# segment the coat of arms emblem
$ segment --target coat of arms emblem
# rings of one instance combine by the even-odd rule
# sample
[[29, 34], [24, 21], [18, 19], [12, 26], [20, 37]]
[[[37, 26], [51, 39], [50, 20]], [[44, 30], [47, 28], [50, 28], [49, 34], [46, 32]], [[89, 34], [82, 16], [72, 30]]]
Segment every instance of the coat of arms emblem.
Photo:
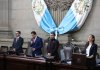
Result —
[[33, 4], [32, 5], [33, 10], [37, 13], [36, 14], [40, 15], [42, 12], [44, 8], [44, 6], [41, 2], [41, 0], [34, 0]]
[[84, 13], [86, 8], [86, 4], [85, 0], [79, 0], [78, 2], [74, 4], [75, 8], [77, 13], [82, 14], [83, 14], [83, 11]]

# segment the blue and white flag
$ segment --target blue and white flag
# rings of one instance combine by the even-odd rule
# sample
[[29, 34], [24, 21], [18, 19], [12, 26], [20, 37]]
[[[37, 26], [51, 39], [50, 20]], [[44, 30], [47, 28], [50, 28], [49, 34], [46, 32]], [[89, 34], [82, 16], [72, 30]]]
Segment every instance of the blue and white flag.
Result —
[[56, 26], [52, 18], [50, 13], [49, 12], [45, 3], [44, 0], [32, 0], [32, 7], [34, 14], [35, 19], [36, 19], [38, 25], [48, 33], [53, 32], [51, 31], [55, 31], [53, 30], [57, 27]]
[[84, 22], [88, 15], [91, 9], [93, 0], [74, 0], [74, 3], [73, 1], [72, 5], [68, 11], [69, 12], [66, 12], [65, 16], [58, 27], [57, 28], [55, 23], [56, 22], [54, 22], [52, 17], [48, 10], [46, 5], [44, 1], [45, 0], [32, 0], [32, 7], [34, 14], [34, 16], [36, 20], [38, 25], [48, 33], [53, 32], [51, 31], [55, 31], [57, 36], [57, 32], [60, 34], [64, 34], [64, 33], [77, 30], [81, 28], [81, 27], [84, 23]]
[[84, 22], [87, 17], [88, 13], [89, 13], [92, 6], [92, 1], [94, 0], [74, 0], [74, 3], [73, 1], [72, 5], [66, 14], [59, 26], [58, 29], [59, 34], [62, 34], [70, 31], [74, 31], [80, 29], [80, 28], [84, 23]]

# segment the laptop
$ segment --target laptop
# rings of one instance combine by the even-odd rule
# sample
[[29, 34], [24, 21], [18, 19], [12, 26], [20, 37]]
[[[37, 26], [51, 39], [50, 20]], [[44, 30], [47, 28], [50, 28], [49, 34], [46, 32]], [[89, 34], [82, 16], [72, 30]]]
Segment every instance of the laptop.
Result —
[[72, 65], [77, 65], [82, 66], [86, 66], [86, 54], [73, 53], [72, 56]]

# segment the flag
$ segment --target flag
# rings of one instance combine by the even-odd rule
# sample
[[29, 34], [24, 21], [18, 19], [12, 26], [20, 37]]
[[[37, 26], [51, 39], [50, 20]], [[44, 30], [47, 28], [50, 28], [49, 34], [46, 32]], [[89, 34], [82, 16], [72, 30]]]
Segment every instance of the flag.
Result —
[[46, 4], [45, 4], [44, 0], [32, 0], [32, 7], [34, 14], [34, 18], [35, 16], [36, 21], [39, 26], [40, 27], [46, 31], [48, 33], [52, 32], [52, 30], [53, 32], [55, 28], [56, 30], [56, 26], [52, 18], [51, 14], [50, 14], [48, 9], [47, 8]]
[[73, 1], [72, 5], [66, 14], [59, 26], [58, 29], [59, 34], [61, 34], [72, 31], [75, 31], [81, 28], [81, 27], [84, 23], [84, 22], [88, 15], [90, 11], [92, 6], [92, 1], [94, 0], [74, 0], [74, 3]]
[[59, 34], [63, 34], [67, 32], [67, 33], [73, 31], [75, 31], [81, 28], [85, 21], [91, 9], [93, 0], [74, 0], [70, 8], [66, 13], [65, 16], [58, 27], [56, 27], [56, 25], [47, 7], [44, 0], [32, 0], [32, 7], [34, 15], [35, 18], [37, 23], [39, 26], [40, 27], [46, 31], [48, 33], [52, 33], [50, 32], [55, 31], [57, 37], [58, 32]]

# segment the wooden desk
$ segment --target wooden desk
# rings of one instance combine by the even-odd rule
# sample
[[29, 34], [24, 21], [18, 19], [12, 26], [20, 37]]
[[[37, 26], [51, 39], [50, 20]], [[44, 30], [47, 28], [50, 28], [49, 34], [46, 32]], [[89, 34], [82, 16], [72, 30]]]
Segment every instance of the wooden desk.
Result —
[[[27, 57], [17, 56], [13, 56], [5, 55], [7, 56], [1, 55], [0, 56], [0, 70], [47, 70], [47, 66], [48, 67], [46, 63], [45, 59], [41, 58], [36, 58], [30, 57], [32, 58]], [[83, 67], [79, 66], [65, 64], [62, 64], [58, 62], [52, 62], [52, 70], [87, 70], [87, 68], [82, 66]], [[99, 70], [100, 68], [98, 69]]]
[[[39, 59], [38, 58], [36, 59], [36, 58], [28, 58], [26, 57], [26, 58], [25, 57], [17, 57], [17, 56], [12, 57], [12, 56], [8, 56], [6, 58], [7, 69], [6, 70], [45, 70], [43, 69], [45, 67], [45, 61], [44, 60]], [[38, 59], [38, 60], [37, 59]]]
[[3, 67], [4, 69], [3, 65], [4, 67], [4, 59], [2, 54], [0, 57], [0, 70], [4, 70]]

